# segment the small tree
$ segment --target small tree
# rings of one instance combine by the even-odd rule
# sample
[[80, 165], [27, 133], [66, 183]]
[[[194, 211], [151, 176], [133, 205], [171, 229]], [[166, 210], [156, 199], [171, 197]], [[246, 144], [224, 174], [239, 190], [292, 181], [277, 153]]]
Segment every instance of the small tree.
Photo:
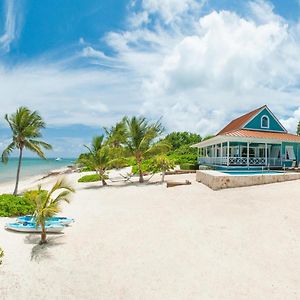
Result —
[[297, 127], [297, 135], [300, 135], [300, 122], [299, 120]]
[[71, 193], [76, 192], [70, 185], [66, 183], [64, 179], [59, 179], [53, 186], [50, 191], [41, 190], [41, 186], [39, 186], [38, 190], [26, 192], [26, 198], [31, 202], [34, 207], [34, 217], [36, 221], [36, 227], [41, 226], [42, 231], [40, 244], [46, 243], [46, 232], [45, 223], [47, 219], [52, 217], [61, 211], [60, 206], [61, 202], [65, 202], [69, 203], [69, 197]]
[[90, 169], [94, 170], [99, 177], [102, 182], [102, 185], [105, 186], [107, 185], [106, 178], [107, 180], [107, 176], [105, 173], [108, 168], [112, 166], [117, 166], [122, 165], [123, 158], [116, 158], [112, 157], [112, 152], [110, 148], [104, 139], [103, 135], [99, 136], [96, 136], [93, 138], [91, 146], [85, 146], [90, 152], [85, 155], [81, 155], [79, 162]]
[[158, 172], [159, 170], [162, 174], [162, 177], [161, 182], [163, 183], [164, 181], [166, 172], [174, 168], [175, 166], [174, 162], [164, 155], [159, 155], [161, 156], [156, 156], [153, 160], [153, 172]]

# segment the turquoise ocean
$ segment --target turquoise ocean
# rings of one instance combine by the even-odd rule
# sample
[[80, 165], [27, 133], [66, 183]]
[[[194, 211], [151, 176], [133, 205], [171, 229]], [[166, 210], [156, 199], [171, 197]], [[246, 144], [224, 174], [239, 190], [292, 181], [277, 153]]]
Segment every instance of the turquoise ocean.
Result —
[[[45, 175], [49, 173], [49, 171], [57, 169], [66, 167], [74, 164], [75, 160], [70, 158], [66, 159], [57, 160], [54, 158], [49, 158], [45, 160], [38, 158], [23, 158], [20, 179], [24, 179], [28, 178], [32, 176], [41, 175]], [[16, 176], [17, 166], [18, 162], [18, 158], [11, 158], [7, 164], [0, 163], [0, 184], [7, 182], [14, 181]]]

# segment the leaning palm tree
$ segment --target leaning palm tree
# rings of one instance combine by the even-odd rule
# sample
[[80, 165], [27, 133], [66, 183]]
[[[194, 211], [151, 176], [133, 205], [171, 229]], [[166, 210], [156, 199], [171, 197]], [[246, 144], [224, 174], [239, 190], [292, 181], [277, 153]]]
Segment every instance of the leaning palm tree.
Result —
[[170, 146], [166, 141], [155, 142], [157, 138], [161, 135], [163, 131], [163, 127], [159, 121], [155, 123], [151, 124], [143, 117], [133, 117], [130, 119], [126, 117], [124, 119], [126, 138], [125, 145], [129, 152], [135, 159], [138, 167], [139, 177], [139, 182], [142, 183], [144, 182], [142, 167], [143, 160], [149, 158], [154, 155], [170, 150]]
[[45, 224], [47, 219], [52, 217], [56, 215], [56, 214], [60, 212], [60, 203], [64, 201], [68, 203], [70, 202], [69, 195], [76, 191], [63, 179], [59, 179], [53, 186], [50, 191], [41, 190], [41, 186], [39, 186], [38, 190], [26, 192], [26, 197], [34, 207], [34, 216], [36, 223], [37, 227], [41, 226], [41, 239], [40, 244], [46, 243], [46, 231]]
[[52, 146], [43, 141], [38, 139], [42, 137], [41, 130], [45, 128], [45, 123], [39, 113], [35, 111], [31, 111], [25, 107], [20, 107], [15, 113], [10, 115], [5, 114], [5, 119], [8, 123], [11, 129], [12, 133], [12, 140], [11, 142], [2, 153], [2, 162], [7, 163], [10, 155], [16, 148], [19, 152], [19, 157], [16, 180], [15, 187], [13, 194], [16, 195], [18, 191], [18, 187], [20, 175], [21, 165], [24, 149], [30, 150], [35, 153], [40, 157], [45, 159], [45, 155], [41, 149], [51, 150]]

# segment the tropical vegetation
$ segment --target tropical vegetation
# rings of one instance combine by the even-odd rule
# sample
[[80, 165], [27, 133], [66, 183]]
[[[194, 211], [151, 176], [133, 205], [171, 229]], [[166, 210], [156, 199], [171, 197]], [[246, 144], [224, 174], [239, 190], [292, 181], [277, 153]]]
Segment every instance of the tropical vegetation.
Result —
[[42, 190], [40, 185], [37, 190], [29, 191], [27, 197], [30, 202], [34, 208], [34, 212], [33, 215], [35, 219], [37, 227], [41, 225], [41, 239], [40, 244], [43, 244], [47, 242], [46, 235], [45, 223], [47, 219], [52, 217], [61, 211], [60, 206], [62, 202], [70, 203], [70, 194], [76, 191], [63, 179], [59, 179], [53, 186], [49, 191]]
[[128, 118], [126, 117], [123, 119], [125, 131], [125, 139], [124, 144], [128, 154], [134, 157], [135, 161], [137, 165], [139, 177], [139, 182], [142, 183], [144, 182], [142, 165], [144, 160], [152, 157], [156, 155], [161, 153], [166, 152], [170, 149], [170, 145], [164, 140], [158, 141], [156, 140], [160, 137], [164, 130], [160, 122], [152, 123], [148, 122], [146, 118], [140, 117], [136, 117]]
[[7, 194], [2, 194], [4, 195], [0, 195], [0, 217], [10, 217], [31, 214], [34, 212], [34, 208], [32, 204], [28, 201], [26, 193], [24, 196], [18, 196]]
[[[132, 166], [132, 173], [139, 175], [139, 181], [144, 182], [143, 175], [155, 172], [165, 172], [178, 164], [182, 170], [198, 169], [197, 158], [197, 149], [190, 146], [201, 141], [213, 137], [210, 135], [203, 138], [198, 134], [187, 132], [173, 132], [162, 137], [164, 130], [160, 121], [153, 123], [142, 117], [131, 117], [133, 118], [124, 117], [123, 119], [110, 128], [104, 128], [105, 136], [97, 137], [93, 140], [91, 146], [86, 148], [90, 151], [80, 155], [78, 161], [81, 165], [83, 171], [96, 171], [96, 176], [80, 178], [80, 182], [98, 181], [103, 179], [105, 184], [106, 175], [105, 171], [111, 167], [119, 168], [127, 166]], [[106, 149], [105, 154], [105, 158], [100, 164], [99, 155], [102, 148]], [[159, 166], [163, 167], [160, 170]], [[98, 143], [94, 143], [98, 140]]]
[[152, 170], [153, 173], [160, 172], [161, 172], [162, 177], [161, 181], [164, 182], [166, 172], [174, 168], [175, 166], [174, 161], [169, 158], [165, 155], [158, 155], [153, 159]]
[[91, 174], [89, 175], [85, 175], [78, 179], [78, 182], [82, 183], [87, 182], [96, 182], [101, 180], [101, 176], [100, 178], [99, 174]]
[[51, 145], [41, 140], [42, 137], [41, 130], [45, 128], [45, 123], [40, 115], [37, 111], [32, 111], [25, 107], [19, 107], [16, 112], [10, 115], [5, 114], [5, 119], [9, 125], [12, 132], [12, 139], [8, 146], [4, 150], [2, 154], [2, 162], [7, 163], [10, 155], [16, 148], [19, 152], [19, 157], [18, 164], [15, 187], [13, 194], [17, 196], [19, 182], [22, 159], [24, 150], [26, 149], [36, 154], [41, 158], [45, 159], [45, 155], [42, 149], [48, 150], [52, 149]]

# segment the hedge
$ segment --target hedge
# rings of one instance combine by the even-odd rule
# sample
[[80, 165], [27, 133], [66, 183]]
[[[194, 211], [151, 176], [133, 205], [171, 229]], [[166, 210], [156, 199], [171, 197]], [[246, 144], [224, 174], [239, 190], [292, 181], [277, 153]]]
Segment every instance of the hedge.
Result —
[[198, 164], [194, 164], [182, 163], [184, 164], [180, 164], [180, 169], [183, 170], [197, 170], [199, 168]]

